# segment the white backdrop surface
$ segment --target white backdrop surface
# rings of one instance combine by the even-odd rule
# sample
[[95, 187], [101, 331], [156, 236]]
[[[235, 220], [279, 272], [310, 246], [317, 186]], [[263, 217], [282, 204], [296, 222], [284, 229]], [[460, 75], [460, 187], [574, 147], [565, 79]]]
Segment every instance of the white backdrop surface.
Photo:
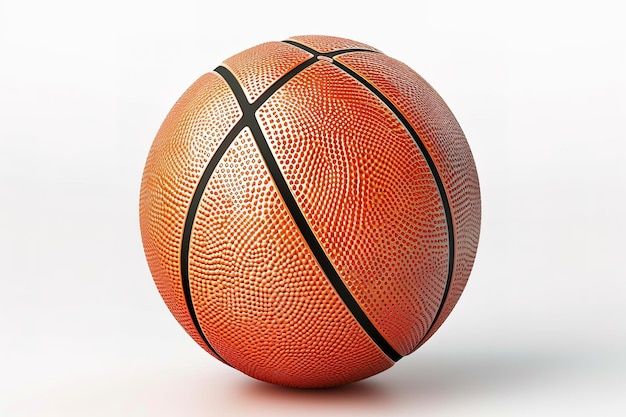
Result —
[[[117, 1], [106, 2], [2, 0], [0, 10], [0, 416], [142, 416], [335, 415], [522, 416], [589, 415], [620, 416], [626, 414], [626, 334], [625, 201], [626, 32], [620, 2], [604, 0], [592, 2], [549, 0], [516, 3], [486, 0], [468, 1], [301, 2]], [[154, 287], [143, 255], [138, 226], [138, 191], [145, 158], [158, 127], [174, 102], [196, 78], [220, 64], [222, 60], [255, 44], [301, 34], [327, 34], [363, 41], [408, 64], [435, 87], [455, 113], [473, 150], [482, 186], [483, 226], [475, 267], [465, 292], [448, 321], [426, 345], [383, 374], [340, 389], [316, 391], [285, 390], [253, 380], [213, 360], [188, 337], [170, 315]]]

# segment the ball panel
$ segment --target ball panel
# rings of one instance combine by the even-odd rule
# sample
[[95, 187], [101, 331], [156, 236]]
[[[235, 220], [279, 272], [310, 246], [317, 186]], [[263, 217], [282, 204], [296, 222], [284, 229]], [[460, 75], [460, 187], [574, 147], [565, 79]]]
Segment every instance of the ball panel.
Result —
[[279, 79], [283, 75], [311, 57], [311, 54], [286, 43], [278, 42], [269, 42], [254, 47], [244, 51], [224, 61], [224, 65], [233, 73], [240, 83], [249, 102], [254, 102], [268, 87]]
[[312, 35], [305, 35], [303, 36], [298, 36], [290, 37], [289, 40], [292, 40], [314, 49], [319, 52], [324, 53], [345, 49], [364, 49], [374, 51], [378, 50], [364, 43], [351, 40], [332, 36]]
[[257, 118], [297, 202], [338, 273], [361, 307], [380, 332], [399, 353], [408, 354], [426, 333], [441, 302], [448, 273], [448, 246], [445, 214], [436, 184], [428, 165], [410, 135], [391, 111], [372, 93], [346, 73], [327, 62], [320, 61], [303, 71], [278, 90], [257, 112]]
[[209, 73], [198, 79], [182, 96], [169, 113], [157, 134], [147, 159], [142, 180], [140, 196], [140, 224], [144, 248], [148, 263], [157, 288], [174, 317], [193, 338], [210, 353], [196, 330], [188, 310], [181, 281], [180, 268], [180, 250], [186, 214], [196, 185], [213, 153], [227, 133], [242, 115], [238, 105], [228, 86], [215, 74]]
[[304, 387], [321, 387], [338, 385], [358, 380], [382, 371], [393, 364], [369, 338], [342, 303], [314, 258], [280, 197], [248, 128], [236, 139], [217, 166], [208, 183], [199, 206], [191, 238], [189, 274], [193, 301], [199, 322], [210, 343], [223, 358], [234, 367], [256, 378], [277, 384]]
[[399, 108], [403, 115], [408, 119], [433, 158], [446, 189], [452, 214], [455, 243], [455, 256], [452, 280], [447, 298], [438, 319], [422, 343], [435, 332], [447, 317], [458, 300], [465, 286], [473, 265], [479, 238], [481, 208], [478, 178], [473, 157], [466, 139], [456, 119], [443, 100], [427, 82], [405, 64], [382, 54], [350, 53], [336, 58], [367, 79]]

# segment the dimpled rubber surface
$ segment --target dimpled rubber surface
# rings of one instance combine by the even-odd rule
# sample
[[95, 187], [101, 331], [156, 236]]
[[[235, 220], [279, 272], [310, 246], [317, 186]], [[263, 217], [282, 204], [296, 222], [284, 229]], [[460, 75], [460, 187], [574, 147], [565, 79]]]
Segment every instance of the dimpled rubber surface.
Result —
[[256, 378], [275, 383], [301, 387], [324, 387], [347, 383], [378, 373], [393, 364], [366, 335], [336, 294], [307, 246], [280, 197], [247, 127], [233, 143], [216, 168], [207, 186], [197, 213], [190, 248], [190, 281], [193, 301], [199, 321], [210, 343], [229, 364]]
[[431, 155], [444, 184], [449, 201], [454, 225], [455, 255], [453, 273], [449, 291], [440, 315], [428, 334], [421, 343], [425, 342], [439, 327], [447, 317], [458, 300], [466, 284], [473, 265], [479, 238], [481, 213], [480, 189], [474, 159], [464, 134], [455, 117], [438, 93], [421, 77], [406, 65], [383, 54], [351, 53], [336, 58], [363, 76], [398, 107], [414, 128]]
[[[159, 292], [178, 321], [205, 351], [213, 350], [228, 364], [260, 380], [296, 387], [320, 387], [335, 386], [371, 376], [393, 365], [391, 358], [410, 353], [433, 334], [449, 314], [465, 286], [475, 257], [480, 221], [480, 195], [474, 161], [464, 136], [452, 113], [433, 89], [411, 69], [362, 43], [334, 37], [300, 36], [290, 39], [332, 56], [311, 60], [311, 53], [290, 44], [270, 41], [227, 59], [223, 68], [202, 77], [184, 94], [165, 120], [150, 151], [143, 177], [140, 201], [140, 220], [145, 252]], [[340, 69], [339, 62], [367, 80]]]
[[378, 51], [376, 49], [366, 44], [347, 39], [337, 37], [327, 36], [306, 35], [304, 36], [295, 36], [288, 39], [292, 40], [314, 49], [319, 52], [331, 52], [344, 49], [362, 49], [374, 51]]
[[180, 276], [180, 249], [186, 214], [197, 183], [207, 163], [223, 138], [242, 115], [236, 100], [225, 82], [215, 74], [209, 73], [197, 80], [183, 95], [169, 113], [156, 136], [146, 162], [141, 188], [140, 203], [140, 223], [145, 254], [157, 288], [173, 315], [191, 337], [210, 353], [194, 326], [186, 303]]
[[238, 54], [224, 61], [224, 66], [228, 68], [239, 81], [249, 102], [253, 102], [272, 84], [285, 74], [301, 63], [313, 56], [309, 53], [282, 42], [269, 42], [249, 49]]
[[408, 132], [378, 98], [346, 73], [326, 61], [320, 61], [300, 73], [274, 94], [258, 111], [258, 118], [286, 179], [301, 209], [335, 268], [363, 310], [388, 342], [401, 354], [408, 354], [428, 330], [438, 308], [445, 288], [448, 269], [448, 246], [445, 216], [436, 184], [426, 162]]

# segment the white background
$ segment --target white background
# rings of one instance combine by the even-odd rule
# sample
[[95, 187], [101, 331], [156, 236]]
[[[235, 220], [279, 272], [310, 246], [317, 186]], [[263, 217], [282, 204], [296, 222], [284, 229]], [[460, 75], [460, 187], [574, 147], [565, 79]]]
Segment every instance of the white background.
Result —
[[[268, 1], [111, 1], [107, 2], [3, 0], [0, 9], [0, 416], [126, 416], [361, 415], [484, 416], [626, 415], [626, 365], [625, 200], [626, 33], [620, 1], [418, 1], [414, 2]], [[433, 85], [449, 104], [467, 135], [477, 163], [483, 198], [483, 224], [478, 256], [467, 289], [448, 321], [425, 346], [380, 376], [336, 390], [306, 391], [280, 389], [251, 379], [217, 362], [195, 345], [172, 318], [155, 289], [144, 258], [138, 226], [138, 192], [144, 161], [158, 127], [174, 102], [195, 79], [239, 51], [265, 41], [283, 39], [296, 34], [328, 34], [363, 41], [410, 65]]]

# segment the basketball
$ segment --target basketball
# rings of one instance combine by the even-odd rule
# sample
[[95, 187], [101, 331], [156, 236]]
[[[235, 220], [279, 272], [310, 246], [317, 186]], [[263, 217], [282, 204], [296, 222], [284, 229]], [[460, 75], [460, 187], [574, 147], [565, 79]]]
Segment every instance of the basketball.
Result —
[[331, 36], [296, 36], [284, 41], [264, 43], [234, 55], [193, 83], [172, 108], [158, 131], [148, 155], [141, 184], [139, 211], [142, 240], [148, 265], [162, 299], [181, 326], [203, 349], [220, 361], [259, 380], [290, 387], [311, 388], [332, 387], [360, 380], [384, 371], [425, 343], [447, 318], [460, 297], [472, 269], [479, 238], [481, 204], [478, 177], [472, 153], [456, 119], [438, 93], [411, 68], [366, 44]]

